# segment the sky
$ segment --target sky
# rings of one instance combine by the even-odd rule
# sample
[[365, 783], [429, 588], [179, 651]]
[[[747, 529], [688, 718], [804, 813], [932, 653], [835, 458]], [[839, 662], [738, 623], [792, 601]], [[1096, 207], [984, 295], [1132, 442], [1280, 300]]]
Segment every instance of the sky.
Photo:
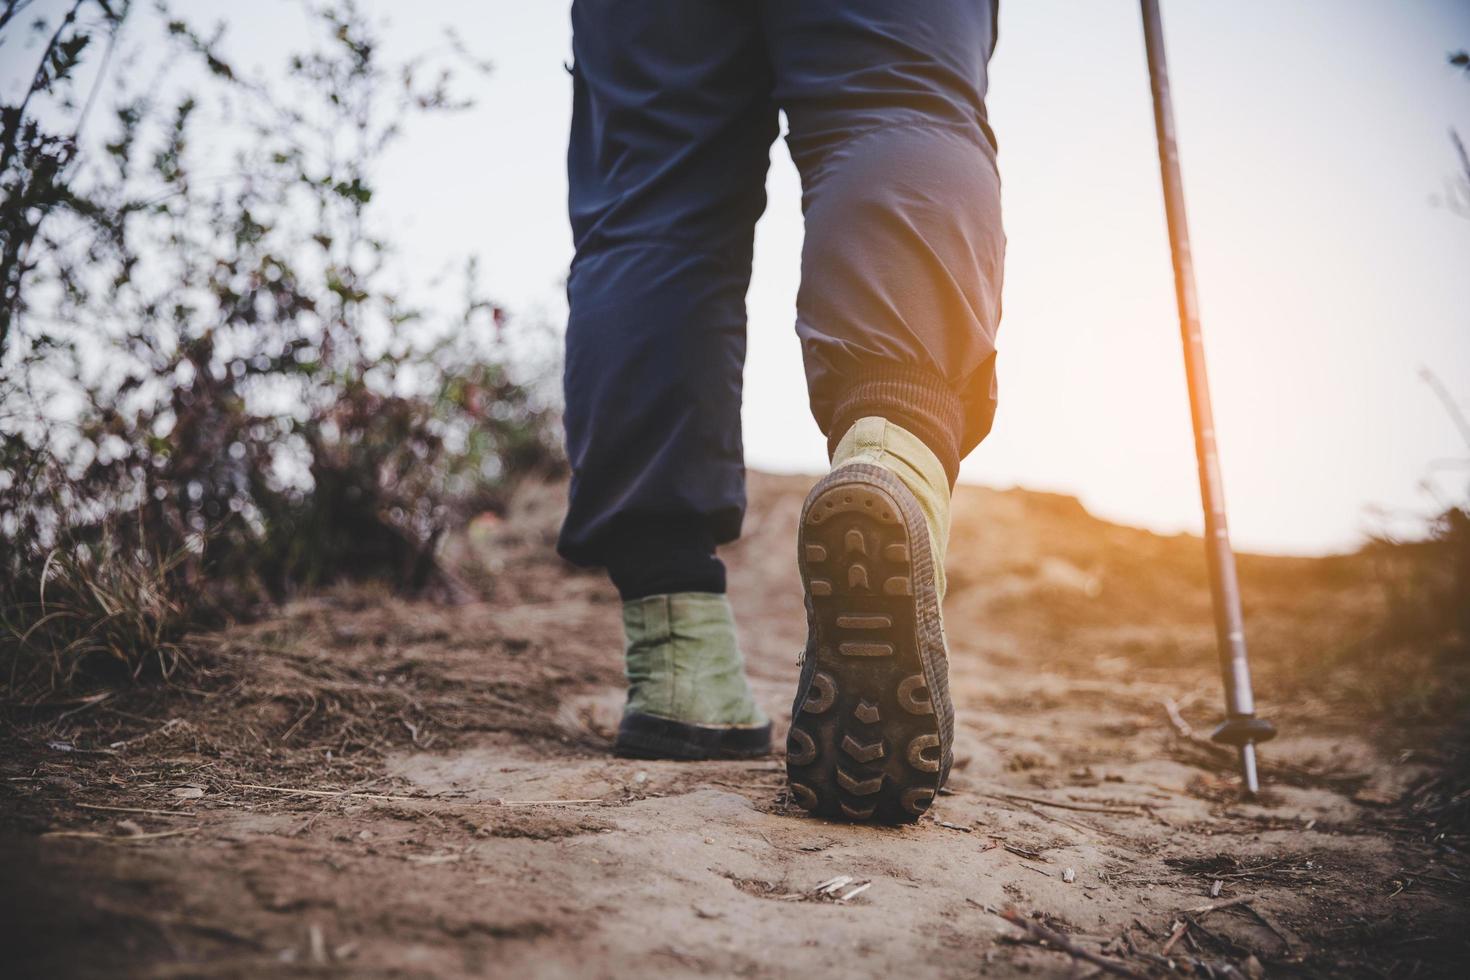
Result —
[[[1409, 528], [1470, 485], [1469, 450], [1419, 372], [1431, 368], [1464, 408], [1470, 409], [1470, 221], [1435, 202], [1456, 167], [1448, 128], [1470, 135], [1470, 78], [1445, 65], [1448, 51], [1470, 48], [1468, 0], [1237, 0], [1168, 0], [1163, 11], [1188, 210], [1233, 538], [1241, 550], [1306, 554], [1352, 548], [1371, 530]], [[965, 461], [962, 481], [1075, 494], [1098, 516], [1164, 532], [1198, 531], [1200, 510], [1138, 6], [1130, 0], [1011, 0], [1003, 4], [988, 105], [999, 142], [1008, 255], [999, 348], [1000, 406], [993, 435]], [[360, 0], [360, 7], [383, 20], [390, 54], [405, 55], [439, 43], [450, 24], [495, 70], [474, 86], [475, 110], [417, 125], [381, 171], [378, 191], [399, 245], [424, 280], [462, 255], [479, 255], [486, 289], [521, 319], [565, 322], [564, 275], [573, 250], [565, 214], [565, 150], [571, 98], [569, 3], [546, 0], [416, 0], [410, 11], [388, 0]], [[757, 230], [743, 418], [747, 463], [760, 469], [816, 473], [825, 466], [825, 441], [810, 418], [793, 321], [802, 234], [798, 179], [781, 140], [773, 144], [768, 208]], [[272, 69], [301, 22], [296, 6], [283, 0], [250, 4], [192, 0], [177, 7], [201, 20], [226, 19], [236, 61]]]

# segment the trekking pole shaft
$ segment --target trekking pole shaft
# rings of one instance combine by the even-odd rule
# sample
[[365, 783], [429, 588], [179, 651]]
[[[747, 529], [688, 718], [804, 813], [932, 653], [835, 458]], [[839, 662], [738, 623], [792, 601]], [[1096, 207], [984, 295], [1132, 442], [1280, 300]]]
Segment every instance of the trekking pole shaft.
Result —
[[[1228, 718], [1251, 718], [1255, 712], [1235, 563], [1230, 543], [1198, 306], [1158, 0], [1141, 0], [1146, 48], [1151, 85], [1164, 198], [1204, 514], [1205, 539], [1220, 664], [1224, 680]], [[1242, 772], [1249, 792], [1257, 791], [1253, 742], [1246, 740], [1241, 745]]]

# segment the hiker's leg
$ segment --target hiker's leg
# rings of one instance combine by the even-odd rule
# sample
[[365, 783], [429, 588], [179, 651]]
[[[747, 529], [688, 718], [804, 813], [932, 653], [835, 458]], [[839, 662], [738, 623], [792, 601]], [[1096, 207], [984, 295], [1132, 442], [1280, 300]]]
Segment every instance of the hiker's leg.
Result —
[[713, 548], [738, 536], [745, 505], [740, 400], [753, 228], [765, 205], [764, 180], [778, 117], [769, 99], [770, 77], [755, 10], [739, 3], [690, 3], [685, 0], [576, 0], [573, 5], [574, 99], [569, 158], [569, 204], [576, 251], [568, 282], [569, 312], [565, 374], [567, 450], [573, 471], [569, 507], [557, 550], [575, 563], [606, 567], [625, 599], [682, 591], [724, 592], [724, 571]]
[[952, 484], [961, 459], [988, 433], [995, 409], [995, 339], [999, 316], [1004, 243], [994, 140], [986, 119], [987, 62], [995, 42], [995, 5], [987, 0], [930, 0], [922, 4], [894, 4], [885, 0], [766, 0], [763, 10], [775, 79], [775, 98], [788, 115], [790, 151], [802, 175], [806, 230], [797, 318], [814, 414], [833, 451], [854, 422], [869, 415], [887, 418], [920, 437], [937, 455]]
[[622, 596], [628, 696], [615, 747], [622, 754], [682, 758], [762, 755], [770, 750], [770, 724], [750, 694], [716, 546], [738, 536], [745, 503], [740, 401], [753, 228], [765, 204], [764, 179], [777, 121], [756, 10], [742, 3], [692, 3], [687, 0], [576, 0], [573, 5], [575, 67], [573, 124], [569, 155], [570, 208], [576, 252], [568, 283], [570, 309], [565, 380], [567, 448], [573, 471], [569, 508], [558, 546], [563, 556], [582, 564], [605, 566]]
[[798, 319], [813, 412], [828, 440], [834, 468], [811, 492], [801, 514], [799, 556], [810, 632], [786, 747], [791, 799], [819, 815], [896, 823], [920, 817], [942, 785], [952, 762], [953, 717], [940, 608], [950, 492], [961, 458], [987, 434], [994, 411], [994, 359], [1004, 245], [994, 144], [985, 116], [986, 66], [995, 38], [994, 6], [984, 0], [934, 0], [898, 5], [884, 0], [767, 0], [762, 9], [780, 104], [789, 113], [791, 153], [802, 175], [806, 229]]

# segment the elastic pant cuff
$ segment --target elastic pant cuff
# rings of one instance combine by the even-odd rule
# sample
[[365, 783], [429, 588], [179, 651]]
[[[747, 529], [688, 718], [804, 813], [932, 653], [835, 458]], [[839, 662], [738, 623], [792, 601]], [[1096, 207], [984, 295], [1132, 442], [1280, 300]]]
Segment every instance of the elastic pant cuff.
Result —
[[828, 432], [829, 459], [840, 441], [855, 422], [869, 416], [883, 417], [909, 431], [922, 440], [941, 462], [952, 490], [957, 479], [961, 457], [961, 439], [964, 427], [964, 407], [962, 401], [942, 378], [923, 369], [894, 367], [864, 372], [852, 379], [836, 406]]
[[623, 529], [609, 548], [606, 566], [610, 578], [624, 601], [639, 599], [652, 595], [687, 592], [726, 593], [726, 569], [716, 554], [713, 536], [698, 527], [662, 521], [654, 524]]

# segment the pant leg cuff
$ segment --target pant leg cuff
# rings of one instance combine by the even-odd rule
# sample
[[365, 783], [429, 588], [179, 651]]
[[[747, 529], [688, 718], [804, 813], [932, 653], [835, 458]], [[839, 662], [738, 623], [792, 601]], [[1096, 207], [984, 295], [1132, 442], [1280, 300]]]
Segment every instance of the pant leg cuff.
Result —
[[911, 432], [925, 443], [943, 465], [952, 490], [957, 479], [961, 455], [961, 440], [964, 427], [964, 406], [962, 400], [941, 377], [923, 369], [896, 366], [862, 373], [851, 379], [836, 405], [828, 433], [829, 459], [850, 427], [861, 418], [872, 416], [883, 417]]
[[607, 545], [605, 562], [607, 571], [621, 598], [626, 601], [653, 595], [683, 592], [725, 593], [726, 589], [726, 572], [723, 563], [716, 555], [713, 537], [696, 522], [667, 519], [641, 521], [624, 525]]

